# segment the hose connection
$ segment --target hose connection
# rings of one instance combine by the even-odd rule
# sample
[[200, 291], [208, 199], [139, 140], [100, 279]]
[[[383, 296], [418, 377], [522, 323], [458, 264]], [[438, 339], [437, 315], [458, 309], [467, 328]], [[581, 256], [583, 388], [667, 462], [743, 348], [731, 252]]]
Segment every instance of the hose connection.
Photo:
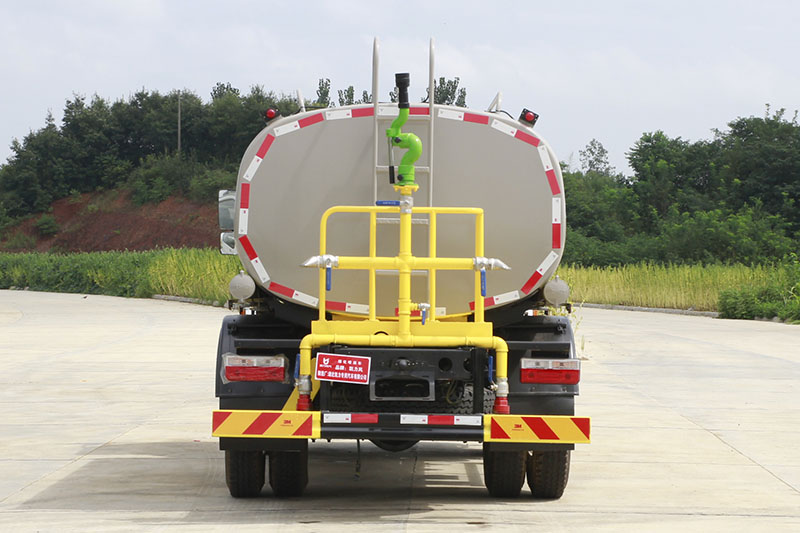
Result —
[[510, 408], [508, 402], [508, 394], [509, 392], [508, 379], [504, 377], [497, 377], [497, 388], [495, 394], [495, 400], [493, 408], [493, 413], [498, 414], [510, 414]]

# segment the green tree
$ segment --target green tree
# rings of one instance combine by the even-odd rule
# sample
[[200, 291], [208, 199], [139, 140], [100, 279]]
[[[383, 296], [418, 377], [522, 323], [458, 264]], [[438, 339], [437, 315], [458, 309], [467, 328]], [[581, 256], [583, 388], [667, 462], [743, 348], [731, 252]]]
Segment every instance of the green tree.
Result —
[[[447, 79], [441, 76], [437, 82], [435, 82], [434, 95], [434, 104], [453, 105], [460, 107], [467, 107], [466, 101], [467, 91], [464, 87], [459, 88], [460, 78], [456, 77], [452, 79]], [[429, 91], [426, 89], [427, 96], [421, 101], [427, 102], [429, 98]]]
[[[317, 98], [314, 103], [319, 106], [326, 107], [330, 107], [331, 105], [330, 93], [331, 87], [330, 79], [326, 78], [320, 78], [318, 88], [316, 92]], [[340, 102], [341, 100], [341, 91], [339, 91], [340, 95]]]

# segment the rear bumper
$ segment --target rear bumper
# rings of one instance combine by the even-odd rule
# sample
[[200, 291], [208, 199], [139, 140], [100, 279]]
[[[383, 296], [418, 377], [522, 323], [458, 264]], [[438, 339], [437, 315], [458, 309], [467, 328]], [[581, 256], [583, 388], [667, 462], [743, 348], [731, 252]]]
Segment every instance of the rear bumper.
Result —
[[212, 436], [224, 438], [287, 439], [376, 439], [466, 441], [502, 443], [574, 444], [590, 443], [591, 423], [589, 417], [534, 415], [433, 415], [386, 413], [350, 413], [307, 411], [219, 410], [213, 412]]

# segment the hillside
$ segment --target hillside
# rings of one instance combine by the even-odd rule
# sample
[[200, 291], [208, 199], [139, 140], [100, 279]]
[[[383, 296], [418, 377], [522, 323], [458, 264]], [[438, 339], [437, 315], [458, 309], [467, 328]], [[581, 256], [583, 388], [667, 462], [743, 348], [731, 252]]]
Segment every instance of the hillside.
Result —
[[[175, 195], [157, 204], [134, 205], [129, 191], [113, 190], [100, 193], [76, 194], [53, 202], [48, 213], [27, 218], [6, 232], [6, 239], [0, 241], [0, 251], [80, 252], [122, 250], [144, 250], [169, 247], [218, 247], [219, 233], [217, 222], [217, 210], [215, 204], [200, 204]], [[51, 217], [56, 221], [54, 226], [47, 217]]]

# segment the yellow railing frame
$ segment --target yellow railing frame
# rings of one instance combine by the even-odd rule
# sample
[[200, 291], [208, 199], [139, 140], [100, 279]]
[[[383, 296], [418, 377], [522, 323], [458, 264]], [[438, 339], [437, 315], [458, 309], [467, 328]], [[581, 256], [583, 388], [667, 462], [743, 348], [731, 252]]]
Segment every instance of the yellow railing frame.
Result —
[[[326, 314], [326, 267], [319, 267], [319, 320], [312, 323], [312, 333], [303, 338], [300, 344], [299, 410], [310, 408], [311, 374], [311, 353], [314, 348], [330, 344], [340, 344], [356, 346], [433, 347], [474, 346], [494, 350], [496, 354], [497, 398], [507, 407], [507, 345], [504, 340], [491, 334], [491, 324], [485, 322], [484, 299], [481, 293], [481, 271], [475, 267], [475, 258], [437, 258], [436, 236], [438, 215], [475, 215], [475, 257], [484, 257], [484, 211], [480, 208], [454, 207], [423, 207], [413, 208], [401, 201], [399, 206], [335, 206], [326, 210], [320, 221], [320, 257], [327, 255], [327, 225], [332, 214], [369, 214], [369, 256], [337, 256], [338, 263], [334, 268], [348, 270], [367, 270], [369, 275], [369, 317], [359, 322], [374, 324], [375, 328], [354, 327], [353, 321], [328, 321]], [[436, 324], [436, 274], [438, 270], [474, 270], [474, 321], [445, 324]], [[396, 323], [379, 320], [376, 316], [376, 273], [377, 269], [396, 269], [398, 273], [398, 319]], [[411, 272], [415, 270], [428, 270], [430, 315], [427, 326], [411, 325], [411, 312], [419, 306], [411, 301]], [[400, 214], [398, 255], [394, 257], [377, 257], [377, 214]], [[429, 257], [412, 256], [412, 214], [429, 214]], [[399, 190], [404, 198], [410, 198], [410, 191]], [[374, 333], [379, 330], [383, 330], [381, 336]]]

